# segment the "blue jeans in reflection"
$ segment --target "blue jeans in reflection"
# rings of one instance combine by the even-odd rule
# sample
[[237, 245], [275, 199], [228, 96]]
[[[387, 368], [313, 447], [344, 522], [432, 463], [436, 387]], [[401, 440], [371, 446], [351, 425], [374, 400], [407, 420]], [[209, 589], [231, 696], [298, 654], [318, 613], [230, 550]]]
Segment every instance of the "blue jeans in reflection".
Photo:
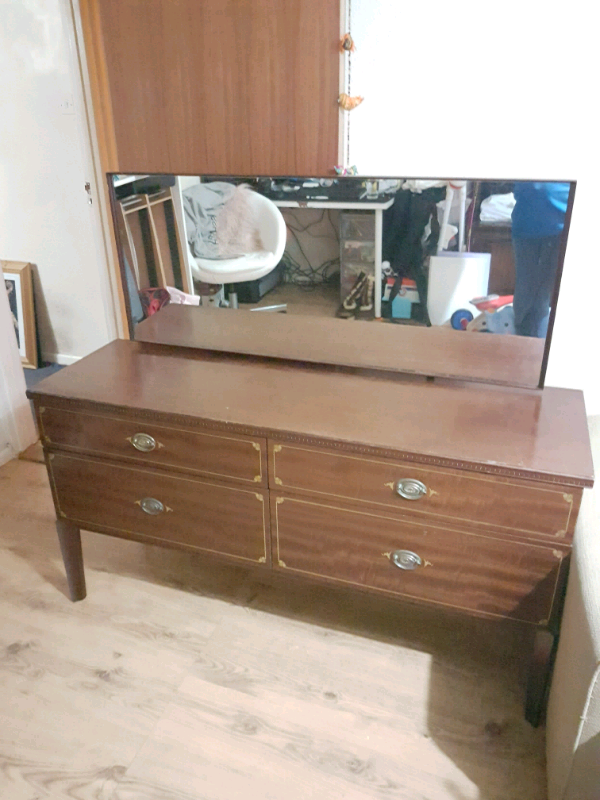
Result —
[[513, 239], [516, 277], [513, 308], [514, 306], [515, 328], [518, 335], [542, 338], [546, 336], [551, 302], [557, 270], [560, 240], [560, 235], [537, 238]]

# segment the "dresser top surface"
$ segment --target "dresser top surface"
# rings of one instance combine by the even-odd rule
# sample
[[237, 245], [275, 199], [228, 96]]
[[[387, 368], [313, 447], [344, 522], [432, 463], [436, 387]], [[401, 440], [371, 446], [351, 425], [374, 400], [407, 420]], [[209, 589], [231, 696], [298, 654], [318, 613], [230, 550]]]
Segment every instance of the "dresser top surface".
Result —
[[93, 406], [176, 415], [278, 436], [295, 435], [413, 455], [449, 465], [534, 478], [546, 477], [586, 486], [593, 483], [593, 468], [583, 394], [574, 390], [548, 388], [541, 390], [512, 389], [446, 381], [429, 382], [418, 378], [213, 353], [127, 341], [116, 341], [43, 381], [28, 393], [31, 397], [58, 405], [60, 399], [89, 408]]

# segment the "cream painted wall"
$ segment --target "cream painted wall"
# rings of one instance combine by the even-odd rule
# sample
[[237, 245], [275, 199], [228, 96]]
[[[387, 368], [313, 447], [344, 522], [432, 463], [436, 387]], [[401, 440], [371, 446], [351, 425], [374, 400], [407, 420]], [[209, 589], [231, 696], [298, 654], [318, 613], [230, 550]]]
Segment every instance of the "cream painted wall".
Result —
[[596, 39], [587, 4], [579, 0], [569, 3], [511, 0], [493, 4], [472, 0], [402, 4], [394, 0], [351, 0], [352, 29], [357, 48], [352, 60], [352, 94], [363, 94], [366, 100], [350, 114], [350, 163], [356, 163], [362, 174], [407, 175], [417, 177], [458, 177], [575, 179], [578, 185], [546, 385], [584, 389], [588, 413], [600, 414], [600, 371], [597, 367], [600, 334], [594, 304], [600, 296], [600, 259], [595, 233], [600, 215], [600, 171], [595, 114]]
[[[0, 254], [3, 259], [33, 262], [37, 268], [36, 304], [43, 358], [70, 363], [114, 339], [114, 322], [97, 207], [88, 205], [84, 184], [93, 180], [86, 136], [68, 0], [0, 0], [0, 78], [2, 85], [0, 96]], [[60, 105], [71, 102], [75, 106], [64, 113]]]

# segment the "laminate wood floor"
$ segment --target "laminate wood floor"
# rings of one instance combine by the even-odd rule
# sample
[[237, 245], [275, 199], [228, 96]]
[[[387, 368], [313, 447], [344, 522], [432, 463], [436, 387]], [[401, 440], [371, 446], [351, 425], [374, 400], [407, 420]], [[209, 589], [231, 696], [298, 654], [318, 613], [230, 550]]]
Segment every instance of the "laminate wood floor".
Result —
[[54, 531], [53, 510], [44, 467], [32, 461], [12, 461], [0, 470], [0, 797], [5, 800], [329, 800], [545, 800], [544, 732], [526, 724], [522, 710], [526, 639], [520, 627], [466, 619], [367, 596], [350, 597], [338, 591], [265, 584], [242, 569], [206, 565], [200, 557], [83, 533], [89, 596], [75, 605], [67, 599], [64, 575]]
[[277, 286], [264, 296], [258, 304], [240, 304], [241, 309], [257, 308], [279, 304], [287, 304], [287, 313], [292, 315], [334, 317], [340, 304], [340, 288], [338, 283], [318, 285], [310, 289], [290, 283], [285, 283]]

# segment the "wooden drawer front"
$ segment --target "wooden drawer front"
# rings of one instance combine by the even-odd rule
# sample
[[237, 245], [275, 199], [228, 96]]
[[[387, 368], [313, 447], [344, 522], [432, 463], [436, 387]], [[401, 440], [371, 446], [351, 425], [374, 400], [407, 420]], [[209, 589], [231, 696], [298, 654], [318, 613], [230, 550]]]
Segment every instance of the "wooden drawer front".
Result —
[[[40, 409], [41, 426], [45, 444], [62, 446], [86, 453], [125, 458], [150, 465], [173, 467], [212, 476], [246, 481], [253, 484], [266, 485], [266, 475], [262, 472], [265, 461], [266, 441], [260, 438], [254, 439], [237, 436], [200, 433], [190, 430], [167, 427], [146, 421], [138, 421], [70, 411], [49, 407]], [[133, 442], [136, 434], [145, 434], [153, 439], [155, 443], [152, 450], [145, 452], [136, 449]]]
[[[476, 524], [492, 532], [519, 535], [523, 537], [542, 536], [571, 541], [582, 490], [546, 484], [473, 474], [466, 471], [416, 466], [411, 464], [357, 456], [350, 456], [314, 449], [270, 443], [272, 486], [287, 491], [306, 491], [384, 506], [402, 513], [425, 515], [435, 524]], [[414, 478], [426, 487], [426, 493], [416, 499], [405, 499], [396, 492], [397, 481]]]
[[[235, 488], [212, 482], [172, 475], [56, 453], [49, 456], [49, 467], [57, 504], [58, 517], [66, 517], [84, 528], [91, 525], [113, 530], [117, 535], [138, 534], [160, 541], [180, 544], [263, 564], [268, 559], [267, 538], [267, 517], [265, 493], [249, 489]], [[155, 514], [144, 512], [143, 507], [157, 510], [143, 500], [159, 500], [165, 509]]]
[[[514, 618], [537, 624], [549, 618], [558, 585], [561, 563], [568, 550], [530, 543], [515, 543], [357, 511], [314, 503], [303, 499], [278, 496], [272, 499], [274, 542], [273, 564], [281, 569], [324, 578], [358, 587], [365, 587], [486, 615]], [[399, 568], [391, 562], [392, 553], [400, 550], [415, 552], [424, 564], [411, 571]]]

